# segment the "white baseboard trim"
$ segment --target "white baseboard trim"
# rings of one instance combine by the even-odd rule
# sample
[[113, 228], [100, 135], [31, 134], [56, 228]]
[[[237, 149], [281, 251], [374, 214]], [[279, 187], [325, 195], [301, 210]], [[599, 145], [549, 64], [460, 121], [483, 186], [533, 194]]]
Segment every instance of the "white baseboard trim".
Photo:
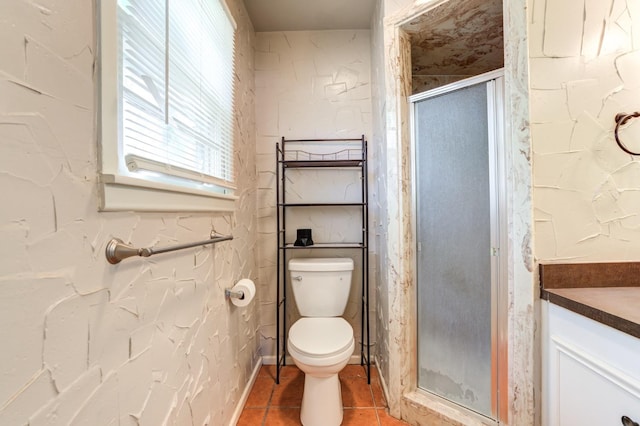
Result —
[[262, 356], [262, 361], [263, 365], [275, 365], [276, 363], [276, 356], [272, 355], [268, 355], [270, 356]]
[[263, 357], [259, 357], [257, 362], [252, 372], [249, 380], [246, 385], [235, 409], [232, 417], [230, 421], [229, 426], [235, 426], [238, 422], [253, 386], [258, 375], [261, 367], [264, 363]]
[[[379, 369], [378, 370], [378, 376], [381, 387], [384, 395], [385, 401], [389, 401], [389, 394], [387, 385], [384, 377], [381, 373]], [[373, 359], [376, 369], [379, 364], [376, 356], [374, 356]]]

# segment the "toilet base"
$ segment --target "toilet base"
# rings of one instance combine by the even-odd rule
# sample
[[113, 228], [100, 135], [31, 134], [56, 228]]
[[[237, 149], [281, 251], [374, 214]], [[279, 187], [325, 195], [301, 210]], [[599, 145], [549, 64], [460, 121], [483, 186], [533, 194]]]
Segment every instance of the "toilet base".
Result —
[[343, 419], [343, 409], [341, 393], [341, 385], [337, 374], [333, 374], [327, 377], [315, 377], [305, 373], [305, 379], [300, 418], [303, 426], [336, 426], [340, 425]]

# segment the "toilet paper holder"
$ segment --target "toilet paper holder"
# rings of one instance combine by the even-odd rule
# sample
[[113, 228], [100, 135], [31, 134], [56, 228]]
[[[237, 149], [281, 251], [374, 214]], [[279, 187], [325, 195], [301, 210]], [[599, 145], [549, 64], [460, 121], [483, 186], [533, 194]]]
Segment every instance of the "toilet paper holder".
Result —
[[238, 281], [233, 287], [229, 288], [225, 288], [225, 292], [226, 300], [230, 301], [234, 305], [240, 307], [245, 307], [249, 305], [253, 300], [255, 296], [255, 284], [249, 279], [245, 278]]
[[226, 288], [225, 291], [225, 297], [229, 299], [230, 298], [244, 299], [245, 296], [243, 291], [234, 291], [230, 288]]

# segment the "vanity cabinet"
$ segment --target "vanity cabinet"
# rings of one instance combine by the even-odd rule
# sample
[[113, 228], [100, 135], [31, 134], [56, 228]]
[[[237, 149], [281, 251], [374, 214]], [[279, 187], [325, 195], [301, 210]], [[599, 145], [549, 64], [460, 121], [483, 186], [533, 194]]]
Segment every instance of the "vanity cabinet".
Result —
[[[354, 268], [353, 286], [360, 286], [360, 363], [367, 368], [367, 377], [370, 382], [370, 352], [368, 246], [368, 195], [367, 142], [364, 136], [356, 139], [282, 139], [276, 146], [276, 182], [277, 271], [276, 354], [276, 382], [279, 383], [281, 367], [285, 365], [286, 356], [289, 276], [286, 263], [294, 256], [332, 257], [338, 252], [359, 253], [359, 275]], [[301, 236], [296, 233], [298, 229], [311, 233], [304, 241], [313, 240], [312, 245], [298, 244]], [[341, 227], [333, 227], [331, 221], [341, 217]], [[318, 255], [313, 255], [307, 250], [316, 251]]]
[[640, 422], [640, 339], [549, 302], [541, 301], [542, 339], [542, 425], [547, 426], [577, 426], [598, 425], [607, 426], [622, 425], [621, 417], [626, 416], [636, 422]]

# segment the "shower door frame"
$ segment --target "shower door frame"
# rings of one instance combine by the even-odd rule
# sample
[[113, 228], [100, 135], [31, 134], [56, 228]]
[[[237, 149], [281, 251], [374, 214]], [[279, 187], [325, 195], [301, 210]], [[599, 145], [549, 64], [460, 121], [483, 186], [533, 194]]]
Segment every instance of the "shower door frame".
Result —
[[[414, 349], [412, 387], [416, 392], [429, 396], [437, 401], [465, 412], [481, 421], [498, 422], [507, 422], [508, 412], [508, 261], [507, 250], [508, 246], [507, 197], [508, 192], [507, 183], [504, 111], [504, 69], [499, 69], [409, 96], [411, 154], [412, 230], [414, 248], [413, 265], [415, 285], [413, 299]], [[418, 327], [417, 320], [418, 300], [417, 293], [418, 289], [417, 276], [418, 269], [417, 206], [417, 198], [416, 129], [415, 113], [416, 105], [420, 101], [482, 83], [487, 83], [487, 116], [490, 183], [491, 229], [491, 344], [492, 349], [491, 364], [492, 368], [491, 387], [491, 417], [487, 417], [453, 401], [419, 387], [417, 378], [418, 366], [417, 348], [418, 344]]]

